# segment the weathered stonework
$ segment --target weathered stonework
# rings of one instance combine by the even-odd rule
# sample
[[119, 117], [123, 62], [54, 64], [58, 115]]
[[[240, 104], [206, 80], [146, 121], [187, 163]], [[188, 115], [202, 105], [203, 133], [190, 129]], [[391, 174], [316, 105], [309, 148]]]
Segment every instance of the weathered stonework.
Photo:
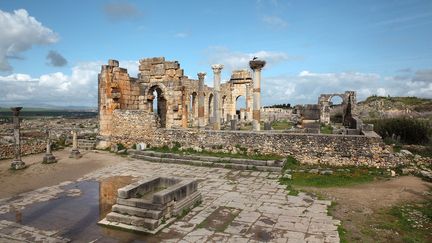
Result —
[[[236, 116], [236, 99], [241, 96], [246, 97], [246, 117], [251, 120], [252, 92], [252, 79], [249, 71], [245, 70], [234, 71], [230, 81], [220, 85], [218, 95], [216, 94], [214, 89], [204, 85], [204, 73], [197, 74], [201, 82], [200, 90], [200, 81], [184, 76], [184, 72], [177, 61], [167, 61], [162, 57], [140, 59], [139, 73], [137, 79], [129, 76], [126, 69], [119, 67], [119, 62], [115, 60], [109, 60], [108, 65], [103, 65], [99, 77], [99, 103], [100, 136], [109, 136], [113, 134], [114, 127], [114, 110], [139, 110], [155, 116], [156, 127], [160, 128], [199, 127], [207, 126], [214, 118], [214, 108], [218, 110], [222, 122], [227, 122]], [[217, 96], [220, 106], [213, 106]], [[157, 113], [152, 112], [157, 102]], [[202, 104], [198, 105], [200, 99]]]

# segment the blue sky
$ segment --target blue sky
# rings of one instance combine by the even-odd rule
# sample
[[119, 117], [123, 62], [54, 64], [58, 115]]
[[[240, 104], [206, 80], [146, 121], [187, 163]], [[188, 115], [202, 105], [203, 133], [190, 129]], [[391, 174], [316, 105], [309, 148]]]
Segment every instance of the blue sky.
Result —
[[0, 105], [23, 104], [85, 105], [97, 106], [97, 75], [101, 65], [111, 58], [119, 60], [121, 66], [127, 67], [131, 75], [137, 75], [137, 60], [145, 57], [164, 56], [169, 60], [178, 60], [188, 76], [195, 79], [198, 71], [207, 71], [206, 83], [211, 86], [213, 77], [210, 65], [214, 63], [224, 63], [223, 78], [228, 79], [232, 70], [247, 67], [247, 61], [254, 55], [266, 60], [268, 64], [263, 71], [262, 92], [263, 104], [284, 103], [315, 103], [319, 94], [356, 90], [361, 100], [370, 95], [413, 96], [432, 98], [432, 1], [399, 0], [369, 1], [342, 0], [338, 1], [229, 0], [211, 1], [47, 1], [12, 1], [2, 0], [0, 6]]

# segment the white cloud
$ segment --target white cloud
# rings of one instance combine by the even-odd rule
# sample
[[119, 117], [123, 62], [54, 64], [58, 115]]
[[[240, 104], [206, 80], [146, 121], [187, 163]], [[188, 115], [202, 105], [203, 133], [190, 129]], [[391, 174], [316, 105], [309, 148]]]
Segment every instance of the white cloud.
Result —
[[357, 91], [358, 101], [362, 100], [372, 95], [389, 96], [415, 96], [428, 98], [432, 98], [432, 70], [428, 69], [424, 69], [411, 72], [404, 76], [384, 76], [374, 73], [348, 72], [332, 73], [319, 73], [308, 71], [303, 71], [295, 75], [283, 75], [275, 77], [266, 77], [263, 71], [263, 79], [261, 83], [263, 94], [262, 93], [263, 104], [288, 103], [297, 104], [316, 103], [320, 94], [327, 93], [343, 93], [344, 91], [351, 90]]
[[289, 60], [298, 59], [298, 57], [292, 57], [287, 54], [283, 52], [279, 52], [267, 51], [263, 50], [251, 53], [245, 53], [232, 51], [224, 47], [211, 47], [206, 50], [207, 61], [206, 61], [208, 65], [219, 63], [224, 65], [224, 69], [228, 72], [238, 69], [245, 69], [249, 68], [249, 62], [253, 57], [257, 57], [267, 62], [266, 67], [271, 66]]
[[17, 56], [21, 53], [29, 49], [34, 45], [49, 44], [54, 43], [58, 41], [58, 35], [48, 28], [44, 26], [33, 17], [29, 15], [25, 9], [14, 10], [14, 13], [5, 12], [0, 9], [0, 31], [1, 35], [0, 42], [0, 71], [8, 71], [12, 70], [12, 67], [8, 61], [8, 58]]
[[185, 38], [189, 37], [189, 34], [185, 32], [179, 32], [175, 34], [174, 37], [179, 38]]
[[286, 21], [281, 18], [277, 16], [264, 16], [263, 18], [262, 16], [262, 21], [266, 24], [273, 27], [280, 28], [284, 28], [288, 26], [288, 23]]
[[[34, 78], [27, 74], [15, 74], [7, 76], [0, 76], [0, 103], [31, 104], [46, 104], [63, 106], [70, 105], [76, 105], [97, 106], [97, 76], [101, 69], [101, 65], [105, 64], [105, 62], [99, 61], [91, 61], [77, 64], [72, 69], [70, 75], [58, 72], [41, 75], [40, 77]], [[138, 70], [138, 61], [120, 61], [120, 66], [128, 69], [128, 72], [131, 77], [136, 77]]]

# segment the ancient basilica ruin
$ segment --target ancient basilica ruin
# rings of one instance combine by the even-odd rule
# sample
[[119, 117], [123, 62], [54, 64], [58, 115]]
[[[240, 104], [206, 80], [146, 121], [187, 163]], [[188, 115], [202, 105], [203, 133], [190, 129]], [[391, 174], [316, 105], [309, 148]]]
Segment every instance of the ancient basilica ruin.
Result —
[[[297, 116], [300, 121], [299, 127], [310, 125], [318, 126], [318, 129], [293, 129], [281, 131], [270, 131], [272, 126], [264, 126], [266, 131], [260, 131], [263, 121], [268, 122], [281, 111], [261, 108], [260, 95], [261, 71], [265, 65], [265, 60], [250, 60], [250, 70], [237, 70], [233, 72], [229, 81], [221, 83], [222, 64], [212, 64], [214, 87], [209, 87], [203, 83], [207, 73], [197, 73], [197, 79], [186, 77], [178, 61], [168, 61], [161, 57], [140, 59], [138, 77], [130, 77], [127, 70], [120, 67], [119, 61], [109, 60], [107, 65], [103, 65], [99, 77], [99, 117], [101, 138], [105, 145], [120, 143], [129, 146], [136, 144], [154, 147], [179, 145], [184, 148], [225, 152], [241, 148], [250, 153], [276, 154], [284, 156], [293, 155], [303, 163], [317, 164], [321, 163], [336, 165], [388, 165], [392, 163], [391, 154], [382, 142], [381, 138], [355, 116], [356, 109], [356, 92], [350, 91], [340, 94], [324, 94], [319, 97], [318, 104], [301, 106], [296, 114], [284, 113], [283, 117]], [[342, 130], [329, 135], [319, 133], [319, 124], [330, 124], [330, 113], [334, 110], [331, 100], [335, 95], [342, 98]], [[245, 97], [246, 105], [244, 109], [237, 109], [236, 102], [241, 96]], [[248, 123], [253, 126], [247, 131], [238, 131], [238, 123]]]

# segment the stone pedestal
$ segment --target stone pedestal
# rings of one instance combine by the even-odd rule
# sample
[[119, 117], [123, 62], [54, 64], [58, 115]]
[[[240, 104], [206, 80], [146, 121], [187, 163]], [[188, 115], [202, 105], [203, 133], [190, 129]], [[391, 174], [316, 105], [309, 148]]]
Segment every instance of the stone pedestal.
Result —
[[264, 122], [264, 130], [272, 130], [271, 122]]
[[254, 72], [253, 83], [253, 115], [252, 113], [253, 119], [252, 123], [253, 127], [253, 130], [258, 131], [260, 130], [260, 112], [261, 104], [260, 93], [261, 71], [264, 66], [265, 66], [266, 62], [262, 60], [253, 60], [249, 62], [250, 67], [253, 71]]
[[52, 163], [56, 163], [57, 161], [56, 157], [52, 154], [51, 149], [51, 143], [50, 134], [48, 130], [47, 131], [47, 142], [46, 153], [44, 157], [43, 158], [43, 163], [48, 164]]
[[214, 74], [214, 111], [213, 115], [214, 119], [214, 129], [216, 130], [220, 130], [221, 126], [221, 105], [220, 88], [220, 84], [221, 76], [220, 76], [223, 65], [221, 64], [213, 64], [212, 67]]
[[69, 156], [70, 158], [74, 158], [77, 159], [82, 157], [82, 155], [78, 149], [78, 142], [77, 135], [77, 131], [73, 130], [72, 132], [73, 136], [73, 145], [72, 150]]
[[230, 125], [231, 130], [237, 130], [237, 120], [235, 119], [233, 119], [229, 122], [231, 122]]
[[11, 169], [16, 170], [18, 170], [26, 168], [26, 166], [24, 162], [23, 162], [21, 158], [20, 137], [20, 125], [19, 114], [22, 107], [12, 107], [11, 109], [13, 113], [14, 134], [14, 155], [15, 155], [14, 159], [11, 163]]

